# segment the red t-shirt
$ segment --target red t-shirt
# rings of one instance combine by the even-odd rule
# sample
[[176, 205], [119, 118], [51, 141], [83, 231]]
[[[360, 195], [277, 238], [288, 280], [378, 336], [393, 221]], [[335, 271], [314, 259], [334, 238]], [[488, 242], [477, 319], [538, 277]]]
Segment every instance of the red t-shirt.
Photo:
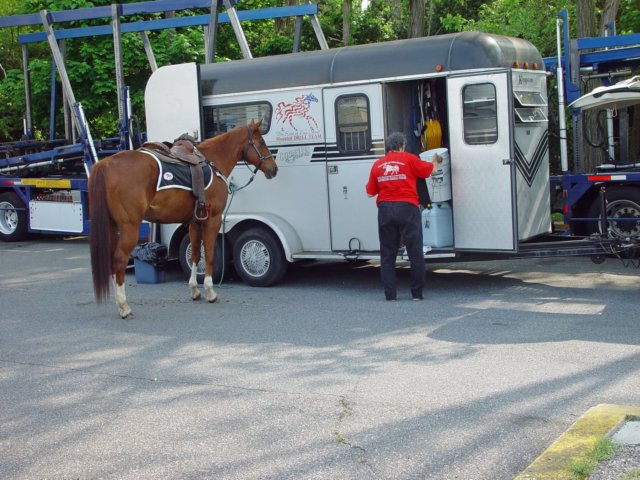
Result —
[[366, 188], [366, 193], [372, 196], [377, 195], [376, 204], [386, 201], [397, 202], [408, 202], [419, 206], [418, 194], [416, 184], [417, 178], [428, 178], [434, 169], [434, 163], [423, 161], [416, 155], [406, 152], [393, 151], [374, 162]]

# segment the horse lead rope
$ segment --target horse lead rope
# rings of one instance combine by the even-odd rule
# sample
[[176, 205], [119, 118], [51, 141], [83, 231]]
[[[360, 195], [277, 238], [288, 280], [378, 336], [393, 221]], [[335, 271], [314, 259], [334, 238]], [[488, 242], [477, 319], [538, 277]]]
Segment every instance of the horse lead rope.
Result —
[[246, 159], [246, 153], [251, 145], [254, 149], [259, 159], [259, 160], [248, 181], [242, 187], [236, 188], [233, 182], [229, 182], [227, 178], [220, 172], [216, 170], [216, 174], [225, 181], [230, 197], [222, 217], [222, 260], [221, 277], [217, 287], [222, 289], [222, 283], [224, 278], [225, 266], [225, 242], [224, 240], [226, 232], [226, 218], [235, 194], [237, 192], [247, 187], [254, 179], [260, 167], [265, 160], [269, 158], [273, 159], [273, 155], [270, 151], [268, 156], [262, 155], [255, 143], [251, 134], [250, 127], [247, 125], [248, 137], [248, 142], [243, 159], [246, 166], [251, 171], [249, 164]]

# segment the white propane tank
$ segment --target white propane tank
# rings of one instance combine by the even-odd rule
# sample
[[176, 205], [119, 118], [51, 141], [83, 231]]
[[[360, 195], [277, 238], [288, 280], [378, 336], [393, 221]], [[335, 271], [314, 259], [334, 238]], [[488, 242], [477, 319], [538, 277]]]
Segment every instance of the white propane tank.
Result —
[[440, 203], [433, 203], [431, 209], [424, 209], [422, 212], [423, 242], [423, 246], [440, 247], [446, 247], [453, 246], [453, 236], [452, 209], [448, 202], [442, 202]]
[[448, 201], [452, 198], [451, 188], [450, 159], [447, 148], [437, 148], [422, 152], [419, 156], [423, 161], [433, 162], [434, 157], [437, 153], [442, 159], [442, 163], [434, 163], [434, 170], [430, 177], [426, 181], [431, 202], [436, 203]]

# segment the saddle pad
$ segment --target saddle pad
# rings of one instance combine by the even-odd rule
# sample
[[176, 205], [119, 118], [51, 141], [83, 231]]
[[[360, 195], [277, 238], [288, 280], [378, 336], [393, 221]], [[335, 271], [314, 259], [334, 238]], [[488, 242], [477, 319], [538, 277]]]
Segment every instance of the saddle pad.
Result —
[[[141, 150], [141, 152], [149, 155], [157, 161], [160, 173], [156, 187], [156, 191], [173, 188], [177, 188], [192, 191], [192, 181], [190, 167], [189, 165], [176, 164], [163, 162], [155, 155], [149, 151]], [[212, 167], [207, 164], [203, 169], [205, 190], [211, 186], [213, 176]]]

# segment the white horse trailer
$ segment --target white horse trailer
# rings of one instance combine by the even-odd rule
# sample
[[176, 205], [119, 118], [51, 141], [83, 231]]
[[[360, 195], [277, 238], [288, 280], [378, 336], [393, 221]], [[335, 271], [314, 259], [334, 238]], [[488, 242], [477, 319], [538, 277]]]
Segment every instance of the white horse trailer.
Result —
[[[444, 245], [425, 245], [425, 260], [454, 260], [478, 256], [514, 256], [526, 249], [526, 244], [551, 233], [549, 180], [546, 75], [542, 58], [534, 46], [522, 39], [471, 32], [203, 65], [192, 63], [159, 68], [149, 79], [145, 95], [148, 139], [169, 142], [186, 132], [201, 140], [261, 118], [264, 138], [276, 157], [280, 174], [268, 183], [260, 177], [232, 195], [224, 226], [224, 244], [217, 242], [216, 268], [233, 263], [239, 276], [248, 284], [260, 286], [273, 284], [282, 278], [289, 263], [305, 259], [378, 259], [379, 249], [375, 200], [368, 198], [364, 189], [372, 163], [383, 154], [385, 137], [396, 130], [404, 133], [408, 141], [407, 150], [417, 153], [435, 148], [447, 148], [451, 171], [428, 181], [450, 181], [451, 198], [428, 199], [423, 188], [419, 188], [424, 207], [425, 229], [433, 228], [428, 215], [441, 210], [446, 213], [436, 228], [452, 231]], [[159, 228], [160, 238], [188, 271], [186, 225], [164, 225]], [[246, 185], [252, 173], [240, 163], [229, 179], [232, 189]]]

